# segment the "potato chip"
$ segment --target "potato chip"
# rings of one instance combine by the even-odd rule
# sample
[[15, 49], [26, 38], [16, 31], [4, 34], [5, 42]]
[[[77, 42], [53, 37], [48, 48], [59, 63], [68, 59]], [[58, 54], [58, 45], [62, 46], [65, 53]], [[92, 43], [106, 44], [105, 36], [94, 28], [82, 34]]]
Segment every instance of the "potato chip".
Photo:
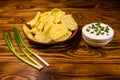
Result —
[[65, 15], [62, 20], [62, 23], [66, 25], [70, 30], [74, 30], [77, 29], [77, 24], [71, 15]]
[[56, 23], [60, 23], [62, 19], [65, 15], [65, 12], [60, 11], [56, 13], [55, 16], [55, 21], [54, 22]]
[[23, 29], [25, 33], [26, 35], [27, 33], [27, 35], [30, 39], [34, 40], [32, 33], [31, 33], [29, 28], [25, 25], [23, 25]]
[[68, 28], [63, 24], [54, 24], [51, 29], [49, 35], [53, 40], [57, 40], [58, 39], [64, 35], [68, 32]]
[[43, 32], [47, 34], [49, 34], [49, 30], [50, 31], [53, 24], [54, 23], [47, 23], [44, 27], [44, 28]]
[[40, 15], [40, 17], [45, 16], [47, 16], [51, 14], [51, 12], [47, 11], [43, 13]]
[[51, 15], [55, 15], [56, 13], [62, 11], [60, 9], [56, 8], [55, 8], [50, 11]]
[[55, 20], [55, 16], [51, 15], [49, 16], [48, 17], [46, 20], [48, 23], [53, 23]]
[[60, 23], [63, 17], [64, 15], [65, 17], [65, 12], [64, 12], [57, 8], [53, 9], [51, 12], [51, 16], [52, 14], [55, 18], [54, 23]]
[[35, 27], [31, 29], [30, 32], [34, 34], [36, 34], [38, 31], [39, 30]]
[[46, 43], [50, 42], [52, 39], [48, 36], [42, 32], [37, 32], [34, 37], [36, 41]]
[[47, 22], [46, 19], [49, 17], [47, 16], [43, 16], [40, 18], [40, 22], [43, 23], [44, 26]]
[[38, 31], [42, 31], [44, 27], [43, 23], [40, 23], [37, 27]]
[[72, 34], [71, 30], [70, 32], [69, 30], [65, 35], [54, 41], [57, 41], [55, 42], [64, 41], [69, 38]]
[[33, 19], [30, 21], [26, 23], [32, 27], [36, 24], [40, 17], [41, 13], [39, 12], [38, 12], [34, 19]]

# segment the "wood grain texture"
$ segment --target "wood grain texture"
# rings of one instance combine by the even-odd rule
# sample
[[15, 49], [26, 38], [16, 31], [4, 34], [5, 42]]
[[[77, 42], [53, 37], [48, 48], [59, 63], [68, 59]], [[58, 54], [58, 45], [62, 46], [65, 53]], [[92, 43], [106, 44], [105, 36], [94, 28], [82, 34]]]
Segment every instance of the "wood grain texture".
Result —
[[[120, 2], [119, 0], [0, 0], [0, 80], [120, 80], [120, 4], [119, 6]], [[41, 45], [37, 45], [28, 41], [26, 37], [23, 32], [22, 25], [26, 22], [30, 20], [35, 16], [38, 11], [42, 12], [50, 10], [54, 8], [59, 8], [67, 13], [68, 13], [72, 14], [79, 26], [79, 28], [78, 32], [75, 37], [74, 37], [70, 40], [63, 43], [60, 43], [56, 45], [45, 46]], [[17, 27], [20, 31], [24, 40], [33, 51], [37, 53], [47, 61], [50, 65], [50, 67], [45, 67], [45, 65], [43, 70], [39, 71], [33, 68], [22, 62], [13, 55], [9, 50], [2, 36], [2, 32], [9, 32], [13, 35], [12, 31], [13, 27]], [[113, 40], [107, 45], [103, 47], [99, 48], [94, 48], [86, 44], [84, 40], [82, 39], [81, 34], [81, 30], [84, 25], [88, 23], [94, 22], [98, 22], [96, 21], [100, 21], [105, 23], [109, 25], [114, 29], [115, 33]], [[22, 52], [19, 49], [14, 40], [14, 37], [12, 36], [13, 43], [15, 47], [15, 48], [20, 55], [26, 58]]]

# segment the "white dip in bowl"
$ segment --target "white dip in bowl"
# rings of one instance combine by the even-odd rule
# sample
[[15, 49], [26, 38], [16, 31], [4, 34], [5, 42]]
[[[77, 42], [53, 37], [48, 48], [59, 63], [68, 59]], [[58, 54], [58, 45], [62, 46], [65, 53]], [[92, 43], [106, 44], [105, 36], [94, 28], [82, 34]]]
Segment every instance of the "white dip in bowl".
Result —
[[102, 23], [92, 23], [85, 25], [82, 29], [82, 36], [85, 41], [90, 45], [94, 47], [100, 47], [105, 45], [109, 43], [112, 39], [114, 35], [114, 31], [113, 30], [109, 25]]

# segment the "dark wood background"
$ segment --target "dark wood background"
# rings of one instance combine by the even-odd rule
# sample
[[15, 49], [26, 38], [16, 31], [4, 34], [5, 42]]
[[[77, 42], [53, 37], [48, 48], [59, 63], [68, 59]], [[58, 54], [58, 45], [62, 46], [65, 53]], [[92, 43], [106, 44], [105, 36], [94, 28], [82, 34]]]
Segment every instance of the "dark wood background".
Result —
[[[0, 80], [120, 80], [120, 1], [118, 0], [0, 0]], [[67, 13], [73, 14], [73, 16], [78, 24], [79, 26], [79, 30], [75, 37], [72, 39], [66, 42], [55, 45], [47, 46], [31, 44], [27, 39], [23, 32], [22, 25], [26, 22], [32, 19], [36, 14], [39, 11], [43, 12], [46, 11], [53, 9], [54, 8], [59, 8]], [[25, 41], [32, 50], [37, 53], [47, 61], [50, 65], [50, 67], [45, 67], [40, 71], [30, 66], [29, 66], [22, 62], [13, 55], [9, 50], [2, 36], [2, 32], [6, 32], [10, 31], [12, 34], [12, 31], [13, 27], [17, 27], [20, 31]], [[93, 22], [97, 22], [98, 21], [103, 22], [109, 25], [114, 29], [115, 33], [113, 40], [107, 45], [103, 47], [99, 48], [94, 48], [90, 46], [88, 46], [82, 38], [81, 35], [81, 29], [85, 24]], [[16, 50], [24, 57], [23, 53], [19, 50], [15, 42], [13, 37], [12, 37]]]

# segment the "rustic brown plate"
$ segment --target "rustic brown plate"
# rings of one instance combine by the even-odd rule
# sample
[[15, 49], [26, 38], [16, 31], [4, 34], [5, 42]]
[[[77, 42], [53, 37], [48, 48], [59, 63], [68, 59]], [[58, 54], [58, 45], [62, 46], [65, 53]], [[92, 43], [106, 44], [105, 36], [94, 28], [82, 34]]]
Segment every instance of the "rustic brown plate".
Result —
[[[34, 43], [38, 44], [47, 45], [55, 44], [67, 41], [74, 37], [78, 30], [78, 26], [76, 30], [72, 31], [72, 35], [66, 40], [57, 42], [53, 41], [49, 42], [50, 43], [45, 43], [39, 42], [35, 40], [34, 39], [32, 36], [33, 34], [29, 32], [30, 28], [30, 26], [26, 24], [23, 25], [23, 30], [25, 34], [28, 39], [29, 40]], [[29, 34], [29, 35], [28, 36], [28, 34]]]

